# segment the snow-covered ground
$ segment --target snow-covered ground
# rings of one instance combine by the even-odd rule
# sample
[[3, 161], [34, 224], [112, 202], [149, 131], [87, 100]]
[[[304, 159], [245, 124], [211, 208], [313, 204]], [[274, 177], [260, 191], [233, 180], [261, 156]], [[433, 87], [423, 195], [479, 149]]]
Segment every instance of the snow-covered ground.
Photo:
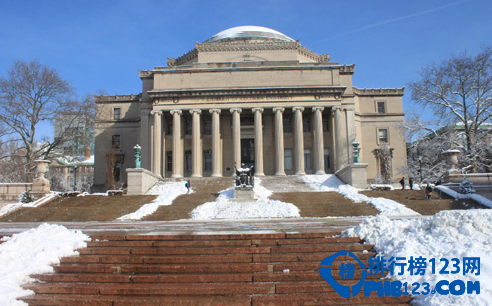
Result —
[[283, 218], [300, 217], [299, 209], [293, 204], [275, 200], [267, 199], [273, 193], [261, 185], [261, 179], [256, 176], [254, 190], [257, 200], [250, 202], [237, 202], [233, 201], [233, 187], [229, 188], [220, 192], [220, 194], [214, 202], [209, 202], [201, 205], [194, 209], [191, 214], [191, 219], [196, 220], [225, 219], [244, 219], [261, 218], [265, 219], [272, 218]]
[[31, 282], [32, 280], [28, 275], [39, 273], [48, 273], [53, 271], [52, 264], [58, 264], [60, 259], [66, 256], [77, 255], [76, 249], [86, 247], [85, 241], [89, 241], [89, 237], [78, 231], [69, 230], [62, 226], [56, 225], [42, 224], [38, 228], [29, 230], [12, 236], [4, 243], [0, 245], [0, 305], [5, 306], [14, 306], [27, 305], [26, 303], [16, 300], [16, 298], [27, 295], [32, 294], [32, 291], [22, 289], [21, 285]]
[[55, 192], [52, 192], [37, 200], [29, 203], [20, 203], [22, 202], [8, 204], [0, 208], [0, 216], [6, 215], [15, 210], [22, 207], [28, 207], [32, 208], [33, 207], [37, 207], [51, 200], [56, 197], [59, 194]]
[[416, 216], [420, 214], [395, 201], [384, 198], [372, 198], [358, 193], [357, 189], [340, 181], [335, 175], [325, 174], [327, 175], [308, 175], [302, 176], [303, 180], [315, 191], [324, 191], [337, 192], [341, 194], [345, 197], [355, 202], [365, 202], [370, 204], [382, 213], [380, 215], [395, 216]]
[[462, 194], [455, 191], [446, 186], [441, 185], [436, 187], [436, 189], [440, 190], [442, 192], [447, 194], [452, 197], [456, 199], [470, 199], [485, 206], [492, 208], [492, 201], [480, 195], [475, 193], [469, 194]]
[[[374, 245], [376, 250], [388, 260], [391, 256], [408, 258], [422, 256], [428, 259], [436, 258], [436, 272], [440, 271], [443, 266], [439, 259], [444, 258], [449, 259], [449, 266], [447, 271], [455, 271], [451, 258], [458, 258], [460, 262], [460, 268], [463, 269], [463, 257], [480, 257], [480, 275], [468, 274], [464, 275], [462, 270], [456, 274], [432, 274], [429, 262], [424, 275], [410, 275], [409, 270], [400, 276], [396, 275], [391, 277], [410, 284], [428, 282], [433, 289], [438, 280], [445, 279], [451, 281], [456, 280], [469, 281], [480, 281], [480, 294], [466, 294], [459, 296], [434, 294], [413, 296], [417, 305], [436, 306], [446, 305], [475, 306], [492, 305], [492, 210], [469, 210], [467, 211], [443, 211], [430, 218], [405, 220], [391, 220], [384, 216], [379, 216], [368, 218], [355, 227], [343, 232], [342, 236], [357, 236]], [[422, 292], [422, 287], [418, 290]]]
[[[145, 204], [136, 211], [132, 213], [123, 216], [117, 219], [118, 221], [133, 220], [140, 220], [146, 216], [152, 214], [161, 206], [166, 206], [171, 205], [174, 200], [179, 196], [189, 192], [185, 186], [185, 181], [166, 181], [164, 182], [160, 182], [150, 189], [146, 194], [151, 195], [159, 195], [152, 203]], [[194, 191], [190, 188], [190, 194]]]

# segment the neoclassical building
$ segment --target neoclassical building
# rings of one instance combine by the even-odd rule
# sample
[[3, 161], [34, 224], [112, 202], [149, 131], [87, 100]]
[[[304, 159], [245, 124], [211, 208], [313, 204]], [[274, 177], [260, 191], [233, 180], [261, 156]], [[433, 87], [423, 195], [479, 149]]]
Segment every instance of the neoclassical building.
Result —
[[166, 66], [138, 72], [142, 83], [142, 93], [135, 95], [95, 96], [95, 101], [98, 107], [96, 133], [95, 186], [108, 188], [108, 183], [126, 183], [126, 168], [134, 168], [134, 145], [141, 145], [142, 167], [162, 177], [184, 177], [231, 176], [239, 165], [255, 166], [256, 175], [293, 175], [335, 173], [353, 162], [353, 141], [360, 141], [360, 163], [368, 163], [367, 178], [374, 181], [382, 167], [378, 153], [385, 145], [392, 154], [391, 169], [393, 177], [399, 176], [398, 169], [406, 163], [405, 138], [396, 126], [403, 121], [402, 97], [404, 93], [403, 88], [385, 89], [365, 89], [353, 87], [352, 80], [356, 65], [344, 65], [330, 61], [329, 54], [318, 54], [304, 47], [297, 41], [279, 32], [263, 27], [243, 26], [229, 29], [218, 33], [178, 58], [168, 58]]

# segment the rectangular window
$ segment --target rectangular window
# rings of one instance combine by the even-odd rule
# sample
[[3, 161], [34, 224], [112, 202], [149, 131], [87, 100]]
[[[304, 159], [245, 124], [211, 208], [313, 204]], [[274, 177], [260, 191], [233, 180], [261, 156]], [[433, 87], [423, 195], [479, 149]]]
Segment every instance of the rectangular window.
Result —
[[305, 169], [307, 170], [311, 170], [311, 150], [309, 149], [305, 149], [304, 152], [304, 157]]
[[169, 120], [165, 120], [166, 122], [166, 134], [168, 135], [172, 135], [173, 131], [173, 120], [172, 118], [174, 117], [169, 117]]
[[311, 117], [310, 116], [306, 116], [304, 117], [303, 118], [303, 132], [310, 132], [311, 130], [311, 119], [310, 121]]
[[388, 143], [388, 129], [378, 129], [378, 137], [379, 143]]
[[208, 135], [212, 133], [212, 123], [211, 118], [205, 118], [203, 119], [204, 125], [203, 133]]
[[293, 169], [292, 160], [292, 150], [290, 149], [285, 149], [284, 152], [284, 162], [285, 170], [291, 170]]
[[291, 133], [292, 131], [292, 126], [291, 117], [289, 116], [285, 116], [283, 122], [283, 129], [284, 133]]
[[204, 153], [204, 171], [207, 172], [211, 172], [212, 170], [212, 154], [211, 150], [205, 150]]
[[329, 169], [330, 167], [330, 161], [329, 150], [330, 149], [326, 148], [324, 150], [324, 157], [325, 169]]
[[185, 150], [185, 171], [187, 172], [191, 172], [192, 170], [192, 152], [191, 150], [187, 150], [186, 152]]
[[120, 120], [121, 118], [121, 108], [114, 108], [113, 110], [114, 120]]
[[377, 101], [377, 112], [381, 114], [387, 113], [386, 112], [386, 105], [385, 101]]
[[185, 117], [185, 134], [188, 135], [192, 135], [192, 118], [190, 117]]
[[112, 135], [112, 148], [115, 149], [121, 149], [121, 136], [119, 135]]
[[167, 171], [171, 172], [173, 169], [173, 156], [172, 151], [166, 151], [166, 167], [165, 171]]

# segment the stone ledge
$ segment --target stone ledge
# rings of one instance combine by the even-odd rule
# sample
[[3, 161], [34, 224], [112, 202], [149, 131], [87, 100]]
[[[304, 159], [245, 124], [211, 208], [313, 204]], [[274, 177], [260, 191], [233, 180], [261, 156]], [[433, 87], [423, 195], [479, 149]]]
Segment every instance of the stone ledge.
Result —
[[129, 195], [144, 194], [151, 188], [159, 181], [161, 180], [161, 177], [157, 175], [146, 169], [140, 168], [130, 168], [126, 169], [127, 175], [127, 180], [128, 184], [127, 193]]
[[367, 171], [368, 163], [354, 163], [356, 164], [351, 164], [337, 171], [335, 174], [341, 181], [352, 186], [356, 188], [365, 189], [367, 188]]

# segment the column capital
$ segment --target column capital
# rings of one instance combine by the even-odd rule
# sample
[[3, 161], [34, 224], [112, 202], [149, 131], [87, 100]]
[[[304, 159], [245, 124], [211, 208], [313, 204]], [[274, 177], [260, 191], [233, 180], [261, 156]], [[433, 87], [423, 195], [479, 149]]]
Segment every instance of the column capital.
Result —
[[304, 107], [294, 107], [291, 109], [295, 112], [298, 111], [303, 112], [304, 111]]
[[279, 112], [283, 113], [285, 110], [285, 108], [283, 107], [275, 107], [273, 108], [273, 112], [281, 111]]
[[182, 110], [171, 110], [170, 112], [172, 115], [177, 114], [181, 116], [182, 114]]
[[263, 113], [264, 109], [265, 108], [252, 108], [252, 112], [254, 113], [258, 111], [261, 113]]
[[333, 113], [337, 111], [341, 111], [342, 109], [342, 107], [340, 106], [333, 106], [332, 108], [331, 106], [331, 110]]
[[149, 113], [152, 115], [163, 115], [163, 111], [159, 110], [153, 110]]
[[201, 114], [202, 112], [202, 110], [200, 109], [191, 109], [190, 111], [189, 109], [190, 114], [197, 113], [197, 114]]
[[312, 111], [315, 112], [319, 110], [322, 112], [324, 109], [324, 107], [316, 106], [318, 107], [312, 107]]
[[242, 113], [242, 109], [240, 108], [231, 108], [230, 111], [231, 115], [232, 114], [235, 112]]
[[342, 108], [346, 111], [355, 111], [355, 107], [349, 106], [347, 107]]
[[209, 110], [210, 114], [212, 114], [216, 112], [216, 113], [221, 114], [221, 109], [211, 109]]

